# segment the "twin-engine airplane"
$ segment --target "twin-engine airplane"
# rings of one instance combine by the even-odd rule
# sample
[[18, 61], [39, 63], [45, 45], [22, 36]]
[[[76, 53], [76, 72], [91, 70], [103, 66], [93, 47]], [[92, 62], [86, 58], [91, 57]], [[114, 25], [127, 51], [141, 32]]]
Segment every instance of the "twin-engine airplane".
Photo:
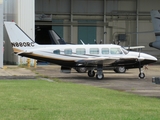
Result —
[[14, 53], [19, 55], [22, 56], [40, 60], [60, 65], [61, 67], [62, 72], [71, 72], [71, 68], [80, 67], [87, 67], [88, 69], [88, 76], [90, 77], [94, 77], [95, 75], [95, 71], [93, 70], [97, 70], [96, 77], [99, 81], [100, 80], [104, 78], [103, 69], [103, 67], [110, 67], [123, 66], [126, 68], [139, 68], [139, 76], [142, 80], [145, 76], [141, 68], [145, 65], [156, 62], [157, 58], [147, 54], [138, 52], [128, 51], [118, 45], [106, 44], [102, 44], [96, 45], [98, 44], [93, 45], [89, 44], [83, 45], [73, 45], [69, 44], [63, 45], [40, 45], [36, 43], [30, 38], [13, 22], [4, 22], [6, 29], [12, 45]]

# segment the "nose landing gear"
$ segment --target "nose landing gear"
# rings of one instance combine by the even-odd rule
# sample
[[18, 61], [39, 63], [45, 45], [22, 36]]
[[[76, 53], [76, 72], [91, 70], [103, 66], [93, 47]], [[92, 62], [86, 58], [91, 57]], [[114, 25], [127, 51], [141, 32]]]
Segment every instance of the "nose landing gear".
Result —
[[145, 74], [142, 72], [139, 73], [139, 78], [142, 79], [146, 78], [145, 77]]
[[139, 76], [140, 79], [144, 79], [145, 77], [145, 75], [143, 71], [142, 72], [141, 64], [139, 67], [139, 73], [140, 71]]

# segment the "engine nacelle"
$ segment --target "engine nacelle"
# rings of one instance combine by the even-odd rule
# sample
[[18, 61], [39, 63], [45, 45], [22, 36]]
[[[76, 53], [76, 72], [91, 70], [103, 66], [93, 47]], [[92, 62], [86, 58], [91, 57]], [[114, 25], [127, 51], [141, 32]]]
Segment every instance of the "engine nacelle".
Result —
[[71, 73], [71, 68], [70, 67], [62, 66], [61, 67], [61, 72], [66, 73]]

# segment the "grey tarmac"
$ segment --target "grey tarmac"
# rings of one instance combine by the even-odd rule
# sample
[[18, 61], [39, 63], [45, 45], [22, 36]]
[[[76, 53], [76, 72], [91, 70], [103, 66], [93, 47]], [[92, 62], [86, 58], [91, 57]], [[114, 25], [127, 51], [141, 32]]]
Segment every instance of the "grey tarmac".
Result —
[[160, 65], [149, 65], [145, 68], [143, 68], [143, 70], [146, 76], [145, 79], [139, 79], [138, 74], [139, 74], [139, 70], [137, 69], [130, 69], [125, 72], [127, 73], [116, 73], [112, 70], [104, 70], [104, 79], [102, 80], [98, 80], [94, 77], [95, 78], [89, 78], [87, 74], [88, 73], [78, 73], [73, 69], [71, 73], [72, 74], [68, 74], [60, 72], [60, 66], [53, 65], [49, 65], [45, 66], [41, 65], [43, 66], [39, 66], [35, 69], [32, 70], [34, 71], [41, 76], [43, 76], [51, 78], [56, 78], [62, 81], [67, 82], [72, 82], [72, 83], [88, 85], [94, 86], [111, 89], [126, 92], [128, 92], [144, 96], [156, 97], [160, 98], [160, 84], [156, 84], [152, 82], [152, 77], [160, 77]]
[[60, 72], [60, 66], [54, 65], [38, 65], [37, 68], [32, 67], [30, 68], [24, 68], [16, 66], [8, 66], [4, 69], [0, 69], [0, 79], [35, 79], [39, 77], [47, 79], [47, 80], [55, 78], [61, 81], [67, 82], [71, 82], [77, 84], [81, 84], [93, 86], [110, 89], [137, 94], [143, 96], [155, 97], [160, 98], [160, 84], [158, 84], [152, 83], [152, 77], [160, 77], [160, 65], [152, 65], [146, 66], [149, 68], [147, 69], [143, 69], [146, 76], [145, 79], [140, 79], [138, 78], [139, 70], [137, 69], [130, 69], [125, 72], [127, 73], [116, 73], [112, 70], [104, 70], [104, 79], [102, 80], [98, 80], [94, 77], [95, 78], [89, 78], [87, 74], [88, 73], [78, 73], [73, 69], [70, 74], [68, 74]]

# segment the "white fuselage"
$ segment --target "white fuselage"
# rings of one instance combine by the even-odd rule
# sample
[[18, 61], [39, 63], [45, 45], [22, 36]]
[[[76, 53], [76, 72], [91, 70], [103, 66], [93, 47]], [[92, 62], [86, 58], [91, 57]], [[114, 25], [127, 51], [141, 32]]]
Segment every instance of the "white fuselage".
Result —
[[119, 60], [122, 59], [136, 59], [140, 61], [147, 60], [155, 61], [158, 60], [154, 57], [150, 55], [143, 53], [136, 52], [130, 51], [125, 50], [125, 49], [118, 45], [107, 44], [93, 45], [87, 44], [89, 45], [37, 45], [32, 48], [26, 48], [23, 50], [24, 54], [26, 53], [30, 53], [30, 55], [37, 56], [39, 56], [39, 58], [43, 57], [57, 59], [55, 60], [68, 61], [72, 61], [76, 62], [79, 60], [84, 60], [86, 61], [91, 60], [98, 61], [102, 60], [103, 62], [103, 64], [110, 64], [109, 59]]

